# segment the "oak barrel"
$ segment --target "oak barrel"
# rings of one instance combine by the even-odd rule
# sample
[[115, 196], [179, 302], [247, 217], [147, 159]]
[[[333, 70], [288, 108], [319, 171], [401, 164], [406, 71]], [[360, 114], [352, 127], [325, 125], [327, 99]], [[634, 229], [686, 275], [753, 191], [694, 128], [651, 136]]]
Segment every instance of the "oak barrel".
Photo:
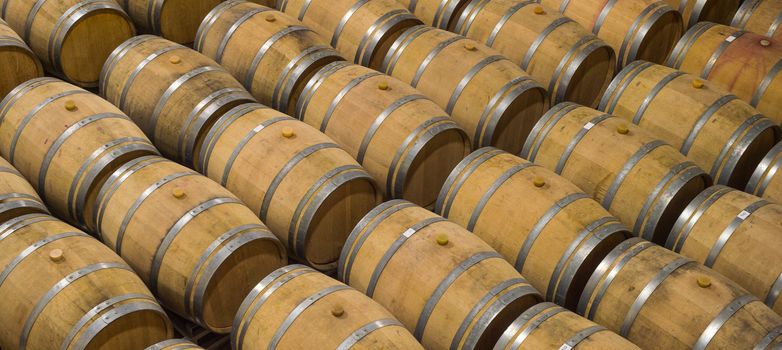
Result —
[[0, 103], [0, 154], [17, 168], [31, 183], [48, 205], [61, 217], [81, 226], [88, 220], [83, 214], [86, 204], [94, 200], [101, 184], [116, 169], [129, 160], [158, 152], [133, 121], [110, 103], [87, 91], [53, 78], [37, 78], [18, 86]]
[[666, 65], [714, 82], [746, 101], [765, 115], [778, 123], [782, 123], [782, 101], [779, 97], [782, 92], [782, 43], [764, 36], [723, 25], [706, 22], [702, 22], [691, 28], [679, 42], [667, 61]]
[[778, 40], [782, 40], [782, 28], [779, 27], [782, 25], [782, 2], [775, 0], [745, 0], [741, 6], [730, 24], [731, 26], [743, 29], [767, 36]]
[[689, 28], [698, 23], [703, 21], [720, 23], [725, 24], [729, 24], [734, 15], [741, 4], [743, 0], [665, 0], [670, 6], [678, 10], [683, 18], [685, 27]]
[[184, 44], [189, 44], [193, 43], [197, 29], [204, 18], [214, 7], [220, 4], [222, 0], [117, 0], [138, 27], [139, 31], [160, 36], [177, 43]]
[[617, 245], [630, 236], [630, 232], [595, 201], [570, 182], [546, 169], [494, 148], [487, 147], [475, 151], [461, 162], [451, 174], [442, 189], [435, 206], [435, 212], [468, 229], [495, 249], [539, 290], [549, 300], [568, 307], [575, 307], [588, 277], [606, 255]]
[[344, 60], [321, 36], [292, 17], [269, 8], [243, 1], [229, 0], [216, 7], [208, 15], [199, 28], [195, 43], [195, 48], [219, 63], [238, 79], [260, 102], [286, 113], [291, 113], [301, 91], [317, 70], [329, 63]]
[[190, 164], [211, 124], [224, 113], [236, 105], [256, 101], [234, 77], [212, 60], [193, 50], [157, 36], [143, 35], [132, 38], [121, 45], [111, 54], [101, 74], [100, 87], [102, 96], [126, 112], [155, 144], [165, 156], [186, 164]]
[[755, 170], [745, 190], [747, 192], [755, 195], [778, 203], [782, 203], [782, 176], [776, 176], [782, 174], [781, 167], [782, 169], [782, 141], [769, 151]]
[[607, 113], [621, 117], [647, 130], [673, 146], [708, 172], [717, 183], [738, 188], [745, 187], [755, 169], [765, 155], [782, 137], [782, 131], [776, 123], [765, 117], [758, 111], [736, 96], [728, 93], [721, 86], [674, 69], [644, 61], [636, 61], [627, 66], [613, 81], [603, 97], [599, 109]]
[[158, 343], [148, 347], [144, 350], [202, 350], [204, 349], [186, 339], [170, 339]]
[[121, 43], [135, 35], [135, 29], [131, 20], [115, 0], [61, 0], [57, 1], [39, 0], [0, 0], [0, 16], [26, 41], [41, 60], [48, 71], [81, 87], [96, 87], [100, 70], [109, 54]]
[[498, 343], [494, 346], [494, 350], [550, 349], [601, 350], [639, 350], [639, 348], [623, 338], [605, 328], [553, 303], [546, 302], [535, 305], [520, 315], [503, 334]]
[[132, 160], [115, 171], [103, 185], [89, 213], [102, 240], [127, 261], [168, 308], [214, 332], [229, 333], [234, 315], [244, 297], [260, 279], [287, 263], [285, 249], [279, 241], [240, 200], [213, 181], [176, 163], [157, 156], [147, 156]]
[[0, 296], [0, 306], [4, 310], [0, 315], [0, 346], [5, 349], [142, 349], [174, 335], [169, 319], [148, 289], [128, 265], [108, 248], [90, 236], [46, 214], [34, 213], [20, 216], [0, 225]]
[[278, 0], [276, 7], [281, 11], [301, 21], [307, 26], [315, 30], [345, 57], [354, 62], [374, 69], [378, 69], [383, 58], [389, 48], [403, 30], [423, 23], [412, 14], [397, 0]]
[[381, 201], [381, 195], [370, 175], [349, 155], [324, 134], [302, 122], [260, 104], [245, 104], [232, 109], [217, 121], [207, 135], [200, 153], [196, 169], [227, 188], [248, 205], [288, 248], [289, 255], [321, 270], [333, 270], [336, 266], [340, 251], [350, 231], [362, 217]]
[[269, 349], [351, 349], [424, 350], [421, 346], [396, 318], [383, 307], [360, 292], [311, 268], [301, 265], [289, 265], [274, 272], [262, 280], [244, 300], [234, 322], [236, 326], [231, 335], [231, 347], [236, 350]]
[[782, 315], [782, 257], [779, 253], [782, 249], [782, 206], [725, 186], [713, 186], [702, 193], [687, 207], [676, 223], [666, 243], [666, 247], [702, 263], [736, 282], [762, 300], [771, 308]]
[[27, 180], [9, 163], [4, 159], [0, 157], [0, 224], [7, 221], [22, 215], [34, 213], [40, 213], [49, 214], [47, 207]]
[[468, 136], [441, 108], [405, 83], [368, 68], [342, 61], [329, 64], [315, 74], [304, 89], [298, 101], [293, 115], [332, 138], [358, 161], [375, 179], [388, 198], [403, 198], [423, 206], [429, 206], [434, 203], [438, 192], [450, 172], [469, 152], [471, 147]]
[[684, 157], [673, 147], [658, 139], [645, 130], [616, 117], [585, 107], [570, 103], [562, 103], [551, 109], [537, 125], [525, 144], [521, 157], [550, 169], [574, 183], [630, 228], [636, 235], [655, 242], [664, 243], [675, 221], [684, 209], [702, 190], [711, 185], [711, 178], [693, 162]]
[[731, 349], [777, 349], [782, 343], [782, 318], [745, 290], [721, 275], [689, 259], [640, 238], [633, 238], [621, 244], [610, 253], [591, 277], [578, 307], [578, 313], [618, 333], [642, 348], [680, 350]]
[[614, 48], [617, 54], [618, 64], [619, 69], [636, 60], [645, 60], [662, 64], [684, 31], [682, 16], [664, 1], [657, 0], [540, 0], [541, 4], [550, 8], [557, 9], [566, 16], [571, 18], [602, 39]]
[[402, 322], [427, 349], [484, 349], [493, 346], [503, 332], [519, 314], [541, 300], [541, 296], [502, 256], [473, 234], [458, 225], [404, 200], [392, 200], [375, 208], [362, 219], [350, 235], [341, 254], [337, 272], [340, 280], [363, 292], [388, 309]]
[[0, 19], [0, 97], [4, 97], [14, 88], [24, 82], [34, 78], [43, 76], [44, 73], [43, 68], [38, 58], [21, 38], [10, 28], [6, 22]]
[[515, 153], [519, 151], [533, 126], [549, 106], [546, 91], [531, 77], [514, 63], [482, 44], [459, 35], [424, 25], [412, 27], [401, 34], [394, 43], [382, 63], [381, 71], [413, 86], [442, 107], [470, 136], [474, 148], [493, 146]]
[[499, 51], [530, 74], [538, 81], [544, 83], [554, 103], [570, 101], [589, 106], [596, 106], [599, 98], [610, 82], [616, 70], [616, 56], [613, 48], [574, 21], [562, 15], [555, 10], [547, 8], [533, 1], [505, 0], [474, 0], [469, 2], [456, 23], [453, 31], [482, 43]]
[[471, 0], [397, 0], [402, 4], [412, 13], [422, 20], [426, 24], [444, 30], [452, 30], [459, 16]]

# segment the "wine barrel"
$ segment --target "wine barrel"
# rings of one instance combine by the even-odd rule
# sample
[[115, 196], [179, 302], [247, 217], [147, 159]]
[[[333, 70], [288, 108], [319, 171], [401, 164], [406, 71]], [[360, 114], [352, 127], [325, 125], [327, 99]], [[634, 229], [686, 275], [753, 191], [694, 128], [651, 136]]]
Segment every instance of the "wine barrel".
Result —
[[173, 336], [171, 323], [146, 286], [122, 259], [92, 237], [46, 214], [34, 213], [20, 216], [0, 225], [0, 296], [0, 306], [4, 310], [0, 315], [0, 346], [5, 349], [140, 349]]
[[741, 6], [730, 24], [732, 26], [768, 36], [778, 40], [782, 40], [782, 30], [779, 25], [782, 25], [782, 2], [775, 0], [745, 0]]
[[132, 19], [140, 31], [161, 36], [176, 43], [185, 44], [193, 43], [197, 29], [204, 18], [214, 7], [220, 4], [222, 0], [119, 0], [120, 4]]
[[423, 348], [394, 316], [380, 305], [360, 292], [311, 268], [301, 265], [289, 265], [274, 272], [262, 280], [245, 299], [234, 321], [236, 327], [231, 335], [232, 349], [239, 350], [264, 349], [353, 349], [423, 350]]
[[135, 35], [135, 30], [131, 20], [115, 0], [61, 0], [57, 1], [37, 0], [18, 1], [14, 0], [0, 0], [0, 16], [26, 41], [41, 60], [48, 71], [81, 87], [97, 87], [100, 70], [110, 53], [121, 43]]
[[344, 60], [322, 37], [290, 16], [272, 9], [243, 1], [229, 0], [216, 7], [206, 18], [199, 29], [196, 37], [195, 48], [204, 54], [218, 62], [230, 72], [257, 98], [259, 102], [286, 113], [292, 110], [304, 86], [318, 69], [331, 62]]
[[535, 305], [520, 315], [503, 334], [498, 343], [494, 346], [493, 350], [551, 349], [602, 350], [641, 350], [638, 347], [602, 326], [596, 324], [555, 304], [546, 302]]
[[776, 123], [765, 117], [758, 111], [736, 96], [726, 92], [718, 85], [674, 69], [644, 61], [636, 61], [627, 66], [614, 80], [600, 102], [599, 110], [621, 117], [647, 130], [673, 146], [704, 169], [709, 169], [709, 173], [716, 183], [739, 188], [745, 187], [755, 169], [765, 155], [782, 137], [782, 131]]
[[102, 240], [129, 263], [168, 308], [213, 332], [229, 333], [234, 315], [244, 297], [263, 276], [287, 263], [285, 249], [276, 237], [260, 222], [255, 214], [233, 195], [210, 179], [173, 162], [157, 156], [147, 156], [132, 160], [115, 171], [102, 187], [89, 213]]
[[202, 350], [204, 349], [186, 339], [169, 339], [153, 345], [146, 348], [145, 350]]
[[494, 146], [516, 154], [520, 151], [526, 137], [535, 123], [549, 107], [547, 93], [537, 82], [515, 64], [484, 45], [456, 34], [426, 26], [420, 25], [406, 30], [396, 40], [383, 61], [381, 71], [414, 86], [446, 110], [468, 134], [475, 148]]
[[570, 307], [575, 307], [588, 277], [606, 255], [617, 245], [630, 236], [630, 232], [603, 208], [574, 185], [549, 170], [497, 149], [487, 147], [475, 151], [461, 162], [448, 178], [435, 205], [435, 212], [468, 229], [495, 249], [539, 290], [548, 300]]
[[121, 45], [112, 53], [102, 71], [100, 88], [102, 96], [126, 112], [155, 144], [165, 156], [186, 164], [192, 164], [193, 155], [197, 153], [204, 135], [217, 118], [236, 105], [256, 101], [234, 77], [212, 60], [186, 47], [156, 36], [143, 35], [132, 38]]
[[21, 38], [10, 28], [6, 22], [0, 19], [0, 97], [4, 97], [15, 87], [26, 81], [34, 78], [43, 76], [44, 72], [41, 64], [38, 58]]
[[397, 0], [402, 4], [412, 13], [426, 24], [430, 25], [437, 28], [445, 30], [453, 30], [457, 19], [471, 0]]
[[782, 249], [782, 238], [779, 234], [782, 229], [782, 205], [774, 204], [738, 190], [723, 186], [713, 186], [702, 193], [688, 206], [677, 221], [666, 243], [666, 247], [702, 263], [734, 281], [765, 302], [770, 307], [782, 315], [782, 257], [779, 253]]
[[669, 6], [664, 0], [540, 0], [541, 4], [558, 10], [566, 16], [574, 20], [604, 40], [616, 50], [619, 69], [636, 60], [645, 60], [657, 63], [663, 63], [684, 31], [682, 18], [679, 12]]
[[340, 251], [350, 231], [362, 217], [381, 201], [381, 196], [371, 176], [329, 138], [308, 125], [274, 110], [258, 104], [245, 104], [237, 107], [222, 116], [214, 125], [205, 138], [196, 169], [222, 185], [235, 194], [261, 218], [288, 248], [289, 255], [321, 270], [333, 270], [336, 266]]
[[745, 190], [747, 192], [763, 198], [769, 199], [778, 203], [782, 203], [782, 176], [776, 176], [782, 172], [778, 171], [782, 168], [782, 142], [780, 142], [765, 156], [754, 172]]
[[427, 349], [485, 349], [496, 343], [502, 333], [519, 314], [541, 300], [541, 296], [502, 256], [473, 234], [453, 223], [405, 200], [392, 200], [375, 208], [363, 218], [351, 233], [341, 255], [337, 272], [340, 280], [363, 292], [388, 309], [404, 324]]
[[554, 103], [570, 101], [589, 106], [596, 106], [601, 94], [607, 87], [616, 70], [616, 54], [610, 46], [574, 21], [533, 1], [505, 0], [472, 0], [458, 19], [453, 31], [482, 43], [499, 51], [526, 71], [538, 81], [546, 85]]
[[4, 159], [0, 157], [0, 224], [22, 215], [34, 213], [40, 213], [49, 214], [47, 207], [27, 180], [9, 163]]
[[782, 43], [763, 36], [718, 24], [703, 22], [691, 28], [679, 42], [666, 63], [669, 66], [714, 82], [746, 101], [761, 112], [778, 123], [782, 122], [782, 101], [779, 97], [782, 93]]
[[298, 19], [328, 40], [331, 46], [337, 49], [342, 55], [358, 64], [377, 69], [380, 65], [386, 52], [402, 31], [413, 26], [423, 23], [396, 0], [278, 0], [277, 7], [281, 11]]
[[368, 68], [342, 61], [329, 64], [316, 73], [304, 89], [296, 107], [294, 116], [331, 137], [356, 159], [372, 175], [389, 198], [404, 198], [422, 206], [429, 206], [434, 203], [438, 192], [450, 172], [470, 151], [470, 142], [466, 133], [457, 126], [440, 107], [403, 82]]
[[690, 349], [700, 350], [711, 349], [767, 349], [776, 348], [782, 344], [782, 318], [745, 290], [721, 275], [689, 259], [642, 239], [633, 238], [621, 244], [610, 253], [591, 277], [578, 307], [578, 313], [618, 333], [642, 348], [679, 350]]
[[664, 0], [672, 7], [678, 9], [684, 20], [684, 25], [688, 28], [698, 23], [703, 21], [727, 24], [730, 22], [743, 0]]
[[98, 189], [107, 176], [127, 161], [144, 155], [157, 154], [157, 150], [130, 119], [112, 104], [85, 90], [53, 78], [37, 78], [18, 86], [0, 103], [0, 153], [25, 176], [55, 213], [77, 225], [84, 226], [87, 220], [83, 214], [85, 206], [97, 196]]
[[551, 109], [535, 127], [524, 146], [521, 157], [550, 169], [574, 183], [625, 224], [633, 229], [635, 235], [663, 244], [680, 213], [702, 190], [711, 185], [711, 178], [693, 162], [681, 155], [675, 148], [656, 138], [646, 131], [619, 118], [585, 107], [570, 103], [562, 103]]

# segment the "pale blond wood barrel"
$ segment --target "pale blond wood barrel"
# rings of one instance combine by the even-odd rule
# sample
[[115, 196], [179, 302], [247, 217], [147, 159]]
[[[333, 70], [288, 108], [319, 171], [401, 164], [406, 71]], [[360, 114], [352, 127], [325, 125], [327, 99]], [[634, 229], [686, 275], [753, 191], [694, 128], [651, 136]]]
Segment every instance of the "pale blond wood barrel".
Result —
[[456, 21], [471, 1], [472, 0], [397, 0], [402, 4], [412, 13], [422, 20], [424, 23], [440, 29], [451, 30], [455, 27]]
[[647, 130], [673, 146], [709, 173], [716, 183], [742, 189], [746, 186], [754, 170], [766, 154], [782, 137], [782, 131], [777, 124], [736, 96], [729, 93], [717, 84], [702, 80], [697, 77], [674, 69], [644, 61], [636, 61], [626, 67], [613, 81], [603, 97], [599, 109], [607, 113], [621, 117]]
[[[731, 26], [743, 29], [771, 37], [777, 40], [782, 40], [782, 11], [782, 2], [775, 0], [745, 0], [741, 6], [730, 24]], [[717, 22], [721, 23], [728, 24], [723, 22]]]
[[665, 0], [670, 6], [678, 10], [683, 18], [685, 27], [689, 28], [698, 23], [704, 21], [725, 24], [729, 24], [731, 20], [741, 4], [743, 0]]
[[639, 350], [639, 348], [623, 338], [603, 327], [553, 303], [546, 302], [535, 305], [522, 314], [509, 326], [493, 349], [497, 350], [548, 349], [595, 350]]
[[94, 200], [103, 181], [115, 170], [130, 159], [159, 153], [133, 121], [110, 103], [87, 91], [53, 78], [37, 78], [18, 86], [0, 103], [0, 153], [24, 175], [55, 213], [82, 227], [89, 220], [84, 215], [84, 210], [88, 203]]
[[782, 343], [782, 318], [748, 292], [723, 276], [687, 258], [639, 238], [632, 238], [615, 248], [592, 276], [578, 306], [578, 313], [618, 333], [642, 348], [651, 349], [689, 350], [748, 349], [777, 349]]
[[782, 87], [782, 42], [770, 38], [731, 27], [707, 22], [702, 22], [692, 27], [679, 42], [667, 61], [666, 65], [714, 82], [741, 98], [777, 123], [782, 123]]
[[337, 272], [340, 280], [363, 292], [388, 309], [402, 322], [427, 349], [485, 349], [494, 345], [502, 333], [518, 315], [541, 300], [541, 296], [502, 256], [473, 234], [458, 225], [404, 200], [392, 200], [377, 207], [364, 217], [351, 234], [341, 254]]
[[645, 130], [617, 117], [589, 108], [570, 103], [563, 103], [554, 107], [536, 126], [524, 147], [521, 157], [550, 169], [574, 183], [630, 228], [636, 235], [655, 242], [664, 243], [674, 223], [683, 210], [702, 190], [711, 185], [711, 178], [693, 162], [687, 159], [673, 147], [658, 139]]
[[288, 248], [289, 255], [321, 270], [333, 270], [336, 266], [339, 254], [349, 233], [362, 217], [381, 201], [381, 194], [371, 176], [349, 155], [324, 134], [304, 123], [267, 107], [257, 104], [246, 104], [237, 107], [222, 116], [207, 135], [199, 156], [196, 169], [227, 188], [247, 204]]
[[47, 207], [27, 180], [9, 163], [4, 159], [0, 157], [0, 223], [2, 223], [22, 215], [36, 213], [50, 214]]
[[191, 165], [194, 157], [198, 152], [204, 136], [216, 119], [235, 106], [256, 101], [233, 76], [211, 59], [189, 48], [156, 36], [143, 35], [134, 37], [121, 45], [111, 54], [101, 74], [100, 85], [101, 95], [127, 113], [163, 153], [166, 157]]
[[95, 239], [49, 215], [34, 213], [20, 216], [0, 225], [0, 279], [0, 306], [4, 310], [0, 315], [0, 346], [5, 349], [140, 349], [173, 336], [171, 324], [161, 307], [141, 280], [121, 258]]
[[88, 214], [101, 239], [132, 266], [168, 308], [214, 332], [227, 333], [231, 331], [233, 316], [247, 293], [266, 275], [287, 263], [285, 248], [248, 207], [233, 195], [213, 181], [189, 169], [158, 156], [146, 156], [128, 162], [112, 174], [102, 187]]
[[195, 44], [196, 49], [218, 62], [230, 72], [257, 98], [259, 102], [286, 113], [291, 113], [301, 91], [314, 73], [322, 67], [331, 62], [344, 60], [320, 35], [294, 18], [269, 8], [243, 1], [229, 0], [218, 6], [206, 17], [198, 31]]
[[375, 179], [388, 198], [404, 198], [422, 206], [431, 206], [451, 170], [468, 154], [471, 148], [468, 136], [441, 108], [405, 83], [368, 68], [341, 61], [329, 64], [315, 74], [303, 91], [293, 115], [332, 138], [357, 160]]
[[26, 81], [34, 78], [43, 76], [44, 73], [43, 68], [38, 58], [21, 38], [10, 28], [6, 22], [0, 19], [0, 98], [5, 97], [13, 88]]
[[616, 56], [613, 48], [577, 23], [554, 10], [541, 5], [534, 1], [504, 0], [474, 0], [469, 2], [456, 23], [452, 31], [478, 41], [499, 51], [545, 85], [554, 103], [570, 101], [589, 106], [596, 106], [602, 93], [607, 87], [616, 70]]
[[170, 339], [158, 343], [148, 347], [144, 350], [203, 350], [203, 348], [197, 345], [186, 339]]
[[617, 245], [630, 236], [630, 232], [615, 218], [576, 186], [549, 170], [497, 149], [487, 147], [475, 151], [461, 162], [451, 174], [443, 187], [435, 207], [435, 212], [468, 229], [495, 249], [539, 290], [549, 300], [568, 307], [575, 307], [588, 278], [603, 258]]
[[236, 350], [269, 349], [351, 349], [424, 350], [421, 346], [396, 318], [382, 306], [355, 289], [303, 265], [289, 265], [274, 272], [262, 280], [244, 300], [234, 322], [236, 326], [231, 336], [231, 347]]
[[399, 36], [384, 59], [380, 70], [415, 87], [442, 107], [470, 136], [474, 148], [493, 146], [515, 153], [519, 152], [530, 130], [548, 108], [549, 103], [546, 91], [531, 77], [514, 63], [482, 44], [459, 35], [424, 25], [409, 28]]
[[780, 142], [765, 156], [754, 172], [745, 190], [747, 192], [766, 199], [782, 204], [782, 176], [776, 176], [782, 173], [779, 168], [782, 168], [782, 142]]
[[278, 0], [276, 7], [281, 11], [301, 21], [307, 26], [315, 30], [345, 57], [357, 63], [371, 68], [378, 69], [383, 58], [389, 48], [403, 30], [423, 23], [412, 14], [397, 0]]
[[198, 27], [206, 15], [216, 6], [220, 4], [222, 0], [117, 0], [132, 19], [141, 32], [158, 35], [174, 42], [182, 44], [189, 44], [193, 43]]
[[135, 34], [135, 29], [130, 18], [115, 0], [61, 0], [57, 1], [45, 0], [0, 0], [0, 15], [29, 45], [42, 61], [47, 70], [54, 74], [82, 87], [97, 87], [100, 70], [109, 54], [120, 44]]
[[566, 16], [574, 20], [605, 41], [616, 50], [619, 69], [636, 60], [645, 60], [657, 63], [663, 63], [684, 31], [683, 21], [681, 14], [662, 0], [540, 0], [542, 4], [550, 8], [557, 9]]
[[751, 292], [777, 313], [782, 314], [782, 257], [779, 253], [782, 249], [782, 206], [725, 186], [713, 186], [702, 193], [688, 206], [677, 221], [666, 243], [666, 247], [704, 264], [734, 281]]

